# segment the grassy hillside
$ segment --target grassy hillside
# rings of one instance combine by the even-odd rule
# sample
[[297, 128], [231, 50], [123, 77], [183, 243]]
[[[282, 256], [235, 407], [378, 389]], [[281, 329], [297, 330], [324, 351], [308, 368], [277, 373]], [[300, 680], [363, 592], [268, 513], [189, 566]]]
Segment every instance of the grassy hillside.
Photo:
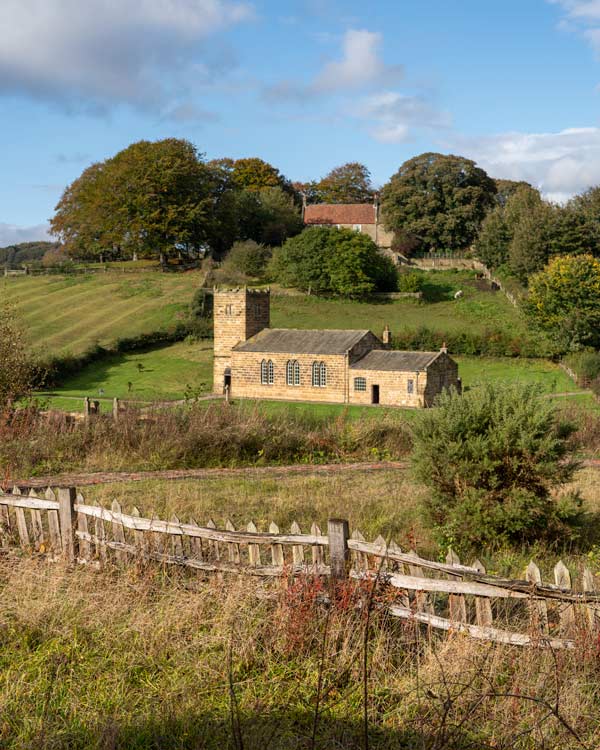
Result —
[[[112, 270], [105, 273], [71, 276], [51, 276], [0, 278], [0, 299], [14, 304], [28, 331], [32, 345], [44, 348], [45, 354], [82, 353], [97, 343], [107, 346], [117, 339], [168, 328], [184, 315], [194, 292], [203, 279], [200, 271], [162, 274], [154, 272], [124, 273]], [[526, 337], [526, 326], [520, 315], [500, 292], [491, 291], [485, 283], [477, 281], [473, 272], [432, 272], [427, 276], [426, 301], [421, 302], [409, 299], [372, 303], [321, 299], [305, 296], [272, 296], [272, 326], [277, 327], [316, 328], [370, 328], [379, 335], [387, 322], [395, 332], [427, 326], [441, 333], [463, 331], [482, 333], [491, 329], [503, 329], [515, 337]], [[454, 300], [453, 295], [460, 288], [465, 293], [462, 300]]]
[[176, 273], [120, 273], [113, 271], [91, 275], [0, 278], [0, 300], [11, 303], [26, 326], [31, 343], [37, 347], [43, 348], [44, 354], [83, 353], [96, 343], [107, 347], [117, 339], [165, 329], [174, 324], [185, 315], [193, 294], [203, 278], [200, 272]]

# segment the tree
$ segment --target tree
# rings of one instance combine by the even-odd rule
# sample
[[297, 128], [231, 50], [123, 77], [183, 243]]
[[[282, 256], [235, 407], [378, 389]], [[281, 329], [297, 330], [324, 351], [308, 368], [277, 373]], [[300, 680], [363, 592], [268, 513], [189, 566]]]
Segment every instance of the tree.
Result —
[[589, 254], [570, 256], [558, 256], [552, 259], [547, 266], [530, 280], [526, 309], [533, 322], [544, 330], [551, 332], [564, 349], [576, 350], [585, 346], [600, 347], [600, 261]]
[[171, 138], [156, 142], [142, 141], [135, 143], [104, 162], [90, 167], [66, 189], [57, 207], [51, 226], [53, 233], [59, 236], [72, 254], [98, 256], [117, 248], [163, 258], [176, 252], [198, 252], [209, 240], [214, 219], [213, 207], [214, 176], [195, 147], [187, 141]]
[[370, 172], [366, 166], [357, 162], [351, 162], [335, 168], [319, 181], [316, 186], [316, 191], [319, 197], [319, 202], [332, 203], [362, 203], [372, 201], [374, 192]]
[[531, 184], [525, 181], [517, 181], [506, 179], [495, 179], [494, 181], [497, 189], [496, 198], [497, 205], [505, 206], [508, 200], [516, 192], [523, 189], [536, 192], [539, 197], [539, 191], [532, 187]]
[[272, 254], [271, 249], [252, 240], [235, 242], [227, 254], [223, 267], [225, 268], [229, 267], [238, 272], [248, 277], [255, 278], [263, 278], [267, 264]]
[[284, 187], [287, 183], [286, 179], [281, 175], [278, 169], [261, 159], [256, 157], [238, 159], [233, 162], [232, 175], [233, 184], [239, 189], [244, 189], [254, 191], [272, 187]]
[[576, 468], [569, 439], [576, 427], [563, 420], [537, 385], [510, 384], [494, 385], [489, 384], [460, 395], [454, 391], [440, 395], [436, 408], [422, 413], [413, 425], [414, 446], [413, 463], [416, 476], [431, 490], [424, 501], [426, 514], [440, 542], [465, 551], [480, 551], [482, 545], [549, 540], [570, 536], [569, 527], [577, 517], [579, 506], [577, 498], [555, 501], [551, 492], [571, 479]]
[[488, 210], [494, 206], [496, 191], [495, 182], [472, 161], [459, 156], [425, 153], [404, 163], [382, 190], [382, 214], [387, 230], [412, 235], [418, 239], [421, 249], [458, 251], [467, 248], [473, 241]]
[[353, 298], [363, 297], [375, 291], [390, 291], [396, 288], [397, 280], [396, 270], [391, 260], [381, 254], [373, 241], [366, 235], [351, 230], [322, 227], [309, 227], [299, 235], [287, 241], [274, 256], [270, 269], [270, 275], [283, 285], [322, 295], [330, 294]]
[[0, 308], [0, 416], [12, 405], [15, 399], [28, 395], [32, 388], [34, 373], [34, 365], [29, 353], [22, 330], [18, 324], [12, 309], [5, 305]]
[[498, 206], [488, 214], [483, 222], [475, 244], [477, 256], [485, 265], [491, 268], [496, 268], [507, 261], [512, 237], [504, 215], [504, 209], [500, 206]]
[[514, 226], [508, 261], [511, 272], [523, 283], [527, 283], [528, 277], [542, 268], [548, 260], [552, 231], [552, 208], [543, 202], [533, 206], [529, 212], [525, 212], [519, 216], [518, 221]]

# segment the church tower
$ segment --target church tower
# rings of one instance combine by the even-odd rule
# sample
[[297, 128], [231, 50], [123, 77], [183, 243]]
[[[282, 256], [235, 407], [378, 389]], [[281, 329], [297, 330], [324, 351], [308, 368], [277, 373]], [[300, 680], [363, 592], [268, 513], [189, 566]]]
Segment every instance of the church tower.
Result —
[[248, 339], [270, 325], [270, 290], [256, 290], [245, 288], [238, 289], [214, 289], [214, 304], [213, 308], [214, 324], [214, 374], [213, 389], [215, 393], [223, 393], [226, 385], [231, 386], [231, 351], [235, 345]]

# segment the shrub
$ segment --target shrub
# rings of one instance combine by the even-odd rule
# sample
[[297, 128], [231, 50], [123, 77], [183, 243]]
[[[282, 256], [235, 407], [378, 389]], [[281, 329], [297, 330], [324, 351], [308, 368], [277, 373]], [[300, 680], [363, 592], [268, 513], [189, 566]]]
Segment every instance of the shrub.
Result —
[[34, 374], [34, 365], [26, 344], [23, 333], [11, 309], [4, 305], [0, 310], [0, 415], [17, 398], [29, 393], [33, 384]]
[[310, 227], [299, 235], [288, 240], [275, 255], [269, 269], [269, 278], [286, 286], [321, 295], [331, 294], [351, 298], [358, 298], [377, 291], [395, 291], [397, 284], [397, 273], [391, 260], [381, 254], [373, 241], [366, 235], [351, 230], [325, 227]]
[[415, 293], [422, 291], [424, 283], [424, 279], [422, 274], [414, 271], [400, 271], [398, 274], [397, 286], [399, 292]]
[[590, 350], [571, 354], [564, 358], [564, 362], [575, 372], [579, 380], [584, 383], [588, 383], [597, 379], [600, 375], [600, 352]]
[[501, 543], [565, 539], [572, 535], [572, 527], [578, 516], [580, 503], [577, 497], [565, 496], [560, 503], [553, 498], [552, 491], [571, 479], [577, 465], [570, 457], [573, 446], [569, 439], [576, 428], [556, 413], [553, 406], [535, 385], [487, 385], [461, 396], [454, 392], [442, 394], [437, 401], [438, 408], [421, 414], [413, 427], [413, 461], [416, 475], [432, 491], [425, 503], [425, 510], [439, 540], [464, 551]]
[[223, 270], [234, 270], [250, 278], [260, 278], [264, 277], [267, 264], [272, 254], [272, 250], [264, 245], [258, 243], [252, 240], [246, 240], [246, 241], [234, 243], [227, 255], [223, 263]]

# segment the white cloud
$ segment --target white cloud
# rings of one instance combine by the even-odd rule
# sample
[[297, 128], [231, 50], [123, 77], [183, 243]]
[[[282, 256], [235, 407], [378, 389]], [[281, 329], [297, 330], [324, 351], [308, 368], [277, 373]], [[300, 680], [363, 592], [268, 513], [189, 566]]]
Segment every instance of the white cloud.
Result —
[[493, 177], [527, 181], [540, 188], [549, 199], [562, 202], [573, 195], [600, 183], [600, 127], [584, 127], [567, 129], [554, 133], [523, 133], [513, 132], [486, 137], [457, 139], [447, 145], [458, 152], [476, 160]]
[[398, 143], [408, 140], [416, 128], [435, 129], [444, 128], [450, 126], [450, 117], [446, 114], [439, 111], [423, 95], [407, 95], [394, 91], [382, 91], [367, 97], [359, 103], [357, 111], [358, 116], [371, 122], [370, 131], [372, 136], [377, 140], [384, 143]]
[[600, 55], [600, 0], [546, 0], [551, 4], [560, 6], [565, 12], [565, 18], [558, 26], [564, 30], [580, 32], [593, 48], [597, 55]]
[[207, 47], [207, 38], [221, 29], [252, 17], [251, 5], [232, 0], [86, 0], [3, 0], [0, 4], [0, 93], [24, 94], [66, 105], [102, 109], [121, 102], [156, 110], [169, 101], [193, 65], [206, 74], [219, 67], [220, 62]]
[[[341, 59], [325, 63], [312, 81], [305, 83], [287, 80], [281, 81], [265, 89], [264, 95], [267, 100], [294, 100], [301, 102], [315, 97], [357, 90], [366, 90], [397, 81], [402, 77], [402, 65], [385, 65], [381, 55], [382, 37], [380, 33], [363, 30], [349, 29], [344, 33], [341, 43]], [[319, 39], [320, 43], [332, 41], [338, 42], [338, 38], [328, 35], [321, 35]]]
[[326, 64], [316, 78], [313, 85], [315, 90], [326, 92], [344, 89], [360, 88], [393, 76], [400, 77], [402, 70], [400, 66], [386, 66], [381, 57], [382, 34], [365, 30], [354, 30], [350, 29], [344, 35], [342, 46], [342, 58], [338, 61], [333, 61]]
[[29, 227], [22, 227], [15, 225], [0, 222], [0, 247], [24, 242], [46, 240], [51, 240], [48, 230], [49, 230], [48, 224], [41, 224]]

